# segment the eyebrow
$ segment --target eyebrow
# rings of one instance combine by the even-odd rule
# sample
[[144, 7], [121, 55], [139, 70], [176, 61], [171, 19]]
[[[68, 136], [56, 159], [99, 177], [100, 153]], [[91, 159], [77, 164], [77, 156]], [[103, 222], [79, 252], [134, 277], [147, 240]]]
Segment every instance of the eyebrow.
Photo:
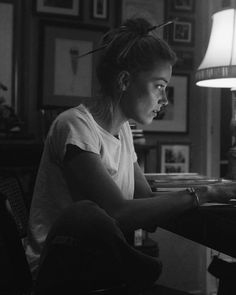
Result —
[[167, 84], [170, 82], [165, 79], [167, 78], [159, 77], [152, 77], [151, 80], [154, 81], [158, 80], [162, 80]]

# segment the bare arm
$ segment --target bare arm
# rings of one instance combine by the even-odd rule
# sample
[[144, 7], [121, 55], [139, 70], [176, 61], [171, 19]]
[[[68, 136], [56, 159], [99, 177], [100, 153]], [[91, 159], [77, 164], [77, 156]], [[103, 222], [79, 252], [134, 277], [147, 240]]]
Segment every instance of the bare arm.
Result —
[[[78, 193], [86, 199], [94, 201], [110, 215], [118, 221], [122, 229], [126, 231], [132, 231], [141, 228], [151, 228], [154, 226], [160, 226], [165, 223], [171, 218], [175, 217], [189, 209], [193, 209], [196, 205], [195, 198], [185, 190], [176, 192], [164, 193], [155, 194], [155, 198], [148, 187], [145, 179], [141, 176], [140, 171], [136, 165], [135, 172], [135, 176], [139, 178], [135, 179], [136, 191], [140, 197], [143, 193], [146, 197], [130, 200], [126, 200], [122, 193], [105, 168], [102, 163], [99, 155], [89, 152], [80, 152], [79, 148], [71, 145], [65, 157], [64, 166], [64, 172], [73, 200], [78, 202]], [[231, 198], [236, 195], [236, 186], [212, 186], [201, 187], [198, 192], [200, 201], [200, 204], [207, 202], [226, 202]]]
[[167, 195], [163, 194], [155, 198], [146, 198], [142, 199], [126, 200], [122, 193], [110, 176], [102, 163], [99, 155], [89, 152], [79, 152], [78, 148], [74, 147], [69, 149], [65, 158], [64, 165], [64, 172], [73, 200], [78, 202], [78, 192], [85, 198], [93, 201], [106, 210], [106, 212], [115, 218], [123, 229], [129, 231], [135, 230], [139, 228], [147, 228], [164, 223], [170, 218], [185, 211], [194, 207], [194, 199], [188, 192], [174, 192]]
[[136, 198], [140, 198], [151, 197], [153, 194], [151, 190], [150, 186], [147, 181], [142, 170], [137, 162], [135, 162], [134, 165], [134, 170], [135, 186], [134, 197]]

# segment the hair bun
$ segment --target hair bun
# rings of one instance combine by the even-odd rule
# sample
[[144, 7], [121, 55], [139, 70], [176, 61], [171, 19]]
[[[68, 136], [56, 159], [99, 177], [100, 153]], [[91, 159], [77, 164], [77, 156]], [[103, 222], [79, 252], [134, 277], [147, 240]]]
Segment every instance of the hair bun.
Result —
[[137, 18], [135, 19], [131, 19], [125, 22], [123, 28], [126, 28], [126, 30], [141, 36], [147, 35], [149, 31], [152, 26], [148, 21], [142, 18]]

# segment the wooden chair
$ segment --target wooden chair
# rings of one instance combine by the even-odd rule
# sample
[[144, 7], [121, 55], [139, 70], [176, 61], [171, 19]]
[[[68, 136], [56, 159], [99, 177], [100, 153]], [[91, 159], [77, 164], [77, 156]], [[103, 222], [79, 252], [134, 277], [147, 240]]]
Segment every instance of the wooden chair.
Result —
[[17, 182], [16, 178], [11, 177], [9, 178], [0, 178], [0, 262], [0, 294], [11, 295], [23, 295], [30, 294], [32, 287], [32, 279], [22, 242], [22, 238], [26, 236], [26, 218], [27, 220], [26, 208], [22, 199], [20, 187]]

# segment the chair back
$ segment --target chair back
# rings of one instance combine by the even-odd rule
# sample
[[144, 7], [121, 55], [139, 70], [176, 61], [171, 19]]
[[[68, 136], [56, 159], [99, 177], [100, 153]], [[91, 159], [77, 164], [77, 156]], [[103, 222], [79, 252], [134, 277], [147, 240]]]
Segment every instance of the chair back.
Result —
[[22, 197], [20, 189], [17, 185], [14, 178], [4, 179], [0, 178], [0, 262], [0, 294], [18, 294], [16, 295], [30, 294], [32, 286], [32, 279], [31, 274], [25, 253], [22, 241], [22, 237], [26, 236], [27, 213]]

